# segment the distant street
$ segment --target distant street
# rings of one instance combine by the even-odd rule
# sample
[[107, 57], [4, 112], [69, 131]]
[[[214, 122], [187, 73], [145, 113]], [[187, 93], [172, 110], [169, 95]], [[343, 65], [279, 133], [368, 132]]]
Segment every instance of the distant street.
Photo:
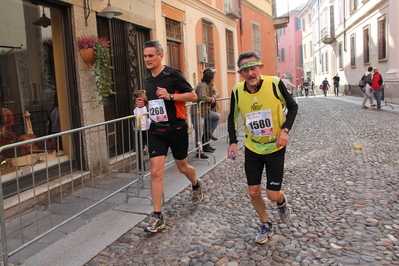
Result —
[[185, 189], [165, 203], [166, 228], [159, 233], [152, 235], [143, 232], [146, 220], [134, 227], [85, 265], [91, 266], [108, 265], [226, 265], [230, 266], [239, 265], [399, 265], [399, 117], [399, 113], [385, 111], [391, 108], [384, 106], [382, 111], [363, 109], [357, 104], [337, 100], [331, 97], [299, 98], [299, 112], [290, 136], [286, 159], [285, 181], [283, 187], [294, 213], [290, 225], [280, 224], [276, 206], [268, 201], [267, 208], [272, 211], [271, 221], [275, 228], [275, 235], [264, 245], [254, 244], [254, 238], [259, 228], [259, 223], [249, 199], [243, 167], [243, 149], [235, 162], [227, 159], [203, 177], [205, 185], [205, 199], [201, 205], [191, 206], [190, 189]]

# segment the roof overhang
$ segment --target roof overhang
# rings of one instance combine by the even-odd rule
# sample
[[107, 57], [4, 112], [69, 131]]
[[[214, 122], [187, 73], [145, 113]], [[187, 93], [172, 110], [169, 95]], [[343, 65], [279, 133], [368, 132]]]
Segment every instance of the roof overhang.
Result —
[[287, 27], [287, 26], [289, 22], [289, 16], [283, 16], [285, 17], [280, 17], [274, 18], [273, 23], [275, 29], [279, 29]]

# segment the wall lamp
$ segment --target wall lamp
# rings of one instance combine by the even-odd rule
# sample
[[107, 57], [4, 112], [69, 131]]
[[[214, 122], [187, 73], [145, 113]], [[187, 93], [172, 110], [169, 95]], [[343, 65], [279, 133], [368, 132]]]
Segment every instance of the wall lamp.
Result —
[[[97, 13], [98, 16], [105, 17], [109, 19], [112, 19], [113, 17], [122, 15], [123, 13], [111, 6], [110, 1], [111, 0], [108, 0], [108, 4], [106, 8]], [[84, 5], [85, 23], [87, 27], [88, 25], [88, 19], [90, 15], [90, 0], [82, 0], [84, 1]], [[99, 0], [102, 1], [104, 0]]]
[[100, 15], [98, 16], [109, 18], [107, 19], [111, 19], [115, 16], [119, 16], [123, 14], [123, 13], [116, 9], [111, 6], [110, 1], [111, 0], [108, 0], [108, 4], [106, 8], [105, 8], [97, 14]]
[[45, 15], [44, 6], [43, 7], [43, 12], [42, 17], [41, 17], [31, 24], [38, 26], [42, 26], [40, 27], [47, 28], [50, 24], [51, 26], [51, 20]]

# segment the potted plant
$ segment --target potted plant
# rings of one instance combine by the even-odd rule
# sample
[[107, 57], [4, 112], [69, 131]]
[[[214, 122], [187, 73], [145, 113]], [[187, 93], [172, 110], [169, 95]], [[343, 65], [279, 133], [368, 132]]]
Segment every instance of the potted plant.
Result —
[[[111, 55], [109, 49], [111, 43], [105, 39], [107, 38], [97, 38], [95, 44], [95, 52], [96, 62], [95, 66], [96, 84], [98, 95], [102, 97], [107, 97], [110, 95], [116, 93], [112, 89], [113, 82], [112, 79], [112, 71], [113, 67], [111, 65]], [[99, 102], [102, 103], [102, 98]]]
[[78, 49], [81, 56], [84, 62], [90, 67], [94, 66], [95, 60], [95, 49], [94, 51], [95, 45], [95, 40], [94, 36], [88, 36], [84, 37], [81, 37], [77, 39]]
[[109, 49], [110, 43], [105, 37], [97, 38], [93, 36], [88, 36], [84, 37], [77, 38], [78, 49], [80, 53], [82, 58], [90, 68], [94, 65], [94, 69], [96, 77], [96, 90], [101, 99], [99, 103], [102, 104], [102, 98], [116, 93], [112, 89], [112, 76], [111, 55]]

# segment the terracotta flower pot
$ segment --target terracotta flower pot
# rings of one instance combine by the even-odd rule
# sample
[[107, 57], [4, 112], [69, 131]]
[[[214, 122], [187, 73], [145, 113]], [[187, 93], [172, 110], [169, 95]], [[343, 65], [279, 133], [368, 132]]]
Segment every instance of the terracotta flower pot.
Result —
[[79, 52], [84, 62], [90, 67], [92, 67], [94, 65], [95, 61], [95, 53], [94, 48], [89, 48], [85, 49], [79, 50]]

